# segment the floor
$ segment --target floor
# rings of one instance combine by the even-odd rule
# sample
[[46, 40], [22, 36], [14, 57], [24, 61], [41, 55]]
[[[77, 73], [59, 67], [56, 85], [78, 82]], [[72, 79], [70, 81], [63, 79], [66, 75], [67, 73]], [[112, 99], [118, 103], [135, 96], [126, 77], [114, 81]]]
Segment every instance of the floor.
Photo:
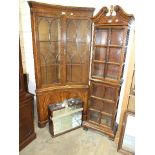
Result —
[[21, 155], [121, 155], [123, 154], [118, 153], [116, 144], [111, 140], [110, 141], [107, 137], [100, 133], [96, 131], [90, 129], [87, 131], [83, 130], [83, 128], [80, 128], [72, 131], [60, 136], [53, 138], [51, 137], [49, 132], [48, 129], [48, 124], [46, 127], [41, 129], [37, 127], [36, 127], [35, 131], [36, 129], [37, 138], [33, 141], [18, 154]]
[[37, 125], [37, 117], [36, 106], [34, 106], [35, 124], [35, 131], [37, 136], [38, 137], [34, 140], [21, 151], [20, 151], [19, 155], [121, 155], [123, 154], [117, 152], [117, 147], [116, 143], [103, 134], [94, 130], [88, 129], [87, 131], [82, 129], [82, 127], [62, 135], [54, 138], [52, 138], [49, 132], [48, 127], [48, 123], [45, 128], [38, 128]]

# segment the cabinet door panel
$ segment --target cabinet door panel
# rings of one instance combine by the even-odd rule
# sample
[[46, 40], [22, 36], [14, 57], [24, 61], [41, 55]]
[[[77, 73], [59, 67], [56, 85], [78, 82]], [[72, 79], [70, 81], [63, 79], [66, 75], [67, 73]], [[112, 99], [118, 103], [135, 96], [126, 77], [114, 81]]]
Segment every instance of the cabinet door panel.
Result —
[[118, 79], [119, 71], [120, 67], [116, 65], [114, 65], [108, 64], [106, 70], [106, 72], [105, 77], [113, 80], [117, 80]]
[[94, 96], [98, 97], [103, 98], [105, 89], [104, 88], [102, 85], [98, 84], [96, 84], [92, 83], [91, 90], [91, 94]]
[[82, 81], [82, 78], [80, 72], [81, 74], [81, 68], [82, 70], [81, 65], [67, 65], [67, 82], [77, 82]]
[[50, 37], [49, 39], [49, 34], [50, 26], [49, 22], [47, 18], [40, 18], [38, 19], [39, 25], [38, 26], [39, 40], [42, 41], [49, 41]]
[[123, 44], [123, 29], [112, 29], [111, 32], [111, 37], [110, 41], [111, 39], [110, 44], [114, 45], [118, 45], [122, 46]]
[[108, 31], [110, 30], [106, 29], [96, 29], [95, 32], [95, 44], [106, 45], [108, 44]]
[[56, 18], [38, 17], [38, 26], [39, 44], [39, 58], [40, 72], [37, 74], [40, 74], [40, 78], [41, 86], [45, 86], [51, 84], [60, 83], [60, 58], [61, 60], [60, 49], [61, 45], [60, 40], [60, 19]]
[[105, 99], [112, 101], [116, 101], [116, 94], [118, 90], [117, 89], [117, 88], [109, 86], [103, 84], [95, 83], [91, 83], [91, 95], [93, 95], [93, 96]]
[[78, 83], [88, 83], [89, 67], [89, 50], [91, 35], [91, 24], [89, 20], [81, 19], [67, 19], [66, 42], [66, 73], [67, 83], [75, 82]]
[[101, 124], [105, 125], [106, 126], [111, 127], [112, 120], [111, 117], [104, 115], [102, 115], [101, 118]]
[[96, 47], [94, 53], [94, 60], [105, 61], [106, 57], [106, 48], [104, 48]]
[[19, 128], [20, 126], [19, 135], [19, 141], [21, 142], [27, 139], [33, 132], [33, 122], [32, 109], [32, 105], [29, 103], [24, 104], [21, 108], [20, 106], [19, 116], [19, 120], [20, 118], [19, 123]]
[[40, 72], [41, 76], [41, 83], [44, 84], [58, 83], [60, 80], [60, 60], [59, 43], [57, 42], [48, 43], [46, 42], [41, 42], [40, 45], [40, 66], [41, 74]]
[[100, 113], [92, 110], [89, 110], [89, 120], [95, 122], [95, 123], [99, 123], [100, 115]]
[[90, 108], [100, 111], [101, 111], [101, 110], [103, 107], [103, 101], [92, 98], [90, 100]]
[[93, 65], [92, 72], [92, 76], [102, 77], [103, 79], [104, 75], [104, 69], [105, 65], [101, 63], [94, 63]]
[[109, 52], [108, 62], [112, 62], [119, 63], [121, 62], [121, 48], [111, 48], [110, 47]]
[[115, 105], [116, 104], [105, 102], [103, 102], [103, 106], [102, 107], [101, 112], [104, 112], [109, 114], [113, 114], [114, 113]]
[[55, 42], [60, 41], [61, 36], [60, 27], [60, 19], [53, 19], [51, 20], [50, 29], [50, 40], [53, 41], [57, 41]]

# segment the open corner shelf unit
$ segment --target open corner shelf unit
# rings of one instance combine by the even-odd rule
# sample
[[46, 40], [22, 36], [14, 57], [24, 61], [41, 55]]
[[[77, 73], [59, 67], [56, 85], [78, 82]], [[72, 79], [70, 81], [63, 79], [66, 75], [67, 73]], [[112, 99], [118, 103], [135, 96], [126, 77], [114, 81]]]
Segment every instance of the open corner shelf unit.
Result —
[[[83, 126], [93, 128], [108, 134], [109, 136], [114, 137], [115, 119], [117, 111], [117, 106], [122, 75], [128, 41], [129, 30], [131, 21], [134, 19], [133, 15], [129, 15], [123, 11], [123, 10], [120, 6], [116, 6], [110, 10], [110, 16], [107, 16], [108, 8], [103, 7], [96, 16], [93, 17], [94, 8], [80, 7], [74, 7], [54, 5], [47, 4], [29, 1], [29, 4], [31, 12], [31, 20], [33, 40], [33, 44], [35, 68], [36, 87], [36, 91], [38, 115], [38, 123], [39, 127], [44, 127], [48, 120], [48, 105], [63, 101], [64, 99], [75, 98], [80, 98], [83, 102]], [[92, 50], [92, 60], [90, 64], [90, 58], [91, 48]], [[112, 16], [114, 12], [116, 16]], [[92, 75], [89, 77], [89, 72]]]

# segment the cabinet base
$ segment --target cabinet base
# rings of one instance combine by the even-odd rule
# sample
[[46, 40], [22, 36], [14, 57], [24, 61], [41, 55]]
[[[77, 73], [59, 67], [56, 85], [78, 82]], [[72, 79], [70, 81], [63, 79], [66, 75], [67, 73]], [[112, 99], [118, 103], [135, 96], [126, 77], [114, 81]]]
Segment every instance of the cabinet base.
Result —
[[38, 127], [40, 128], [44, 128], [46, 125], [48, 121], [48, 120], [44, 121], [40, 122], [42, 121], [38, 121]]
[[118, 125], [115, 125], [114, 130], [110, 129], [111, 128], [107, 128], [100, 126], [96, 125], [87, 121], [84, 121], [82, 125], [84, 128], [90, 128], [96, 130], [105, 134], [109, 136], [108, 137], [112, 139], [113, 140], [114, 140], [116, 132], [117, 126]]
[[19, 151], [20, 151], [25, 147], [36, 138], [36, 133], [32, 133], [34, 134], [30, 134], [32, 135], [30, 136], [25, 140], [21, 143], [20, 143], [19, 147]]

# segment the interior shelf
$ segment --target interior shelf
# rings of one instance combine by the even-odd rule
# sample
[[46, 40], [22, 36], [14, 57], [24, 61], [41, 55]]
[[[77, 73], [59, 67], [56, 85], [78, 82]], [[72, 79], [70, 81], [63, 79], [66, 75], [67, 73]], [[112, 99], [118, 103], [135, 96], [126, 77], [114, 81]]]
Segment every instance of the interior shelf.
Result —
[[95, 99], [101, 100], [106, 102], [114, 104], [115, 102], [111, 100], [103, 98], [102, 98], [95, 96], [91, 95], [90, 97], [94, 98]]
[[93, 45], [96, 47], [100, 47], [109, 48], [107, 47], [111, 48], [109, 47], [116, 48], [123, 48], [127, 46], [115, 45], [106, 45], [98, 44]]

